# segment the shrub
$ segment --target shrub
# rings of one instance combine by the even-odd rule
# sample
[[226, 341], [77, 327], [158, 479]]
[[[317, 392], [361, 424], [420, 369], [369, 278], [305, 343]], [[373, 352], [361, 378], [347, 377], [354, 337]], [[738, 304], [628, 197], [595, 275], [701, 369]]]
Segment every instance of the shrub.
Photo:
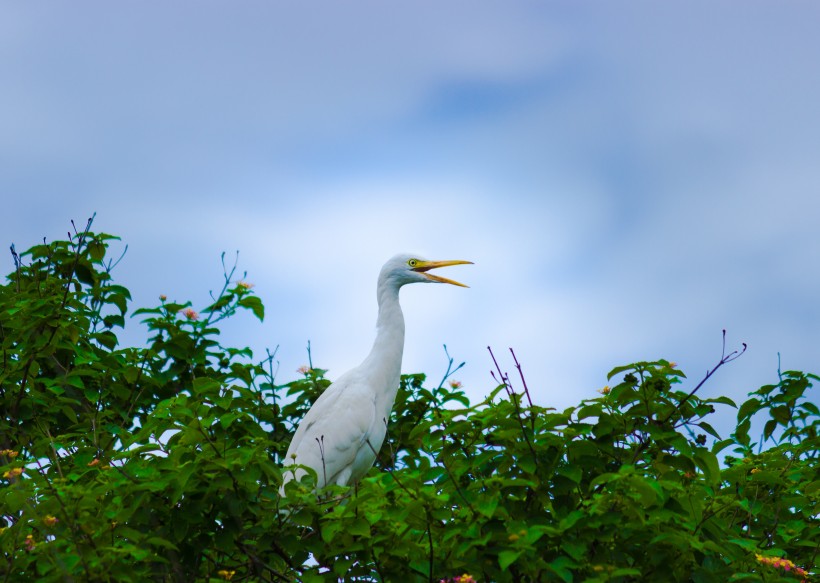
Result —
[[[778, 384], [757, 389], [738, 410], [736, 430], [725, 440], [706, 421], [716, 405], [736, 407], [727, 397], [701, 398], [697, 390], [681, 391], [684, 374], [668, 361], [644, 362], [616, 368], [601, 396], [560, 412], [531, 403], [524, 383], [519, 391], [499, 369], [498, 386], [481, 403], [471, 404], [457, 383], [427, 386], [424, 374], [404, 375], [385, 444], [374, 469], [355, 489], [329, 487], [316, 496], [310, 481], [287, 484], [287, 499], [280, 498], [281, 462], [294, 426], [329, 382], [321, 369], [311, 368], [286, 385], [275, 384], [272, 354], [257, 360], [249, 349], [222, 345], [217, 324], [244, 309], [263, 319], [264, 306], [248, 284], [234, 279], [235, 269], [226, 269], [221, 292], [203, 309], [162, 297], [156, 306], [135, 310], [148, 332], [145, 347], [121, 347], [117, 335], [129, 313], [130, 291], [114, 282], [109, 246], [116, 237], [91, 232], [89, 226], [69, 239], [35, 246], [19, 256], [13, 250], [14, 269], [0, 290], [0, 404], [0, 511], [5, 523], [0, 534], [2, 580], [234, 581], [415, 581], [793, 581], [810, 578], [816, 568], [820, 533], [817, 407], [807, 395], [818, 376], [786, 371]], [[766, 418], [761, 439], [754, 443], [748, 434], [755, 416]], [[738, 355], [724, 352], [715, 370]]]

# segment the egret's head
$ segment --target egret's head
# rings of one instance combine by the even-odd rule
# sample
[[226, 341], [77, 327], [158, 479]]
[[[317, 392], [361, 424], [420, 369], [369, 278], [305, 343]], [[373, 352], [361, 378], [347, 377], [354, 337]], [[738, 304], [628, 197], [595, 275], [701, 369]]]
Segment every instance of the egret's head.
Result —
[[463, 264], [473, 264], [469, 261], [459, 260], [435, 261], [426, 260], [414, 255], [400, 254], [392, 258], [383, 266], [380, 276], [380, 280], [392, 281], [399, 286], [410, 283], [423, 282], [445, 283], [465, 287], [469, 287], [453, 280], [429, 273], [433, 269], [447, 266]]

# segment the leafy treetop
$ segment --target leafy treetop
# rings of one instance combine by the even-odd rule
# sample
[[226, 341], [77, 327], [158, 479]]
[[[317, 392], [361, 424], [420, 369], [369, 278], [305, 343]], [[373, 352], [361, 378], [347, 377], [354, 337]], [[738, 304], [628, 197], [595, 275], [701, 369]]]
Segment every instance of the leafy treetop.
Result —
[[[129, 313], [130, 292], [113, 281], [112, 236], [90, 231], [90, 224], [64, 241], [40, 244], [19, 255], [0, 293], [0, 498], [0, 581], [538, 581], [795, 581], [815, 578], [820, 544], [820, 475], [817, 434], [820, 412], [808, 394], [819, 377], [799, 372], [783, 372], [779, 383], [758, 388], [738, 409], [736, 430], [724, 440], [707, 421], [717, 405], [736, 407], [727, 397], [701, 398], [697, 390], [681, 390], [686, 377], [670, 361], [642, 362], [616, 368], [600, 396], [560, 412], [535, 404], [499, 370], [498, 385], [481, 403], [470, 403], [457, 381], [430, 386], [422, 374], [403, 376], [386, 443], [374, 468], [355, 490], [332, 487], [314, 494], [315, 475], [287, 485], [287, 498], [280, 497], [281, 459], [296, 423], [329, 382], [320, 368], [305, 367], [297, 380], [276, 384], [273, 353], [256, 360], [249, 348], [224, 346], [219, 340], [219, 322], [247, 309], [261, 320], [265, 309], [249, 284], [234, 279], [234, 269], [226, 269], [222, 291], [203, 309], [162, 297], [156, 306], [137, 309], [149, 339], [144, 347], [121, 347], [117, 335]], [[754, 442], [749, 433], [755, 416], [764, 418], [763, 435]], [[735, 357], [724, 353], [718, 366]]]

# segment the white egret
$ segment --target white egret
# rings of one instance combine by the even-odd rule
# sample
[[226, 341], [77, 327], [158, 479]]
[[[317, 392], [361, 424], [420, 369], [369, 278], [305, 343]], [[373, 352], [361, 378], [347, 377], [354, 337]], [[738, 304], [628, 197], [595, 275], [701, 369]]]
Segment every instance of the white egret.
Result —
[[446, 283], [466, 287], [458, 282], [428, 273], [432, 269], [447, 266], [472, 263], [468, 261], [427, 261], [411, 255], [397, 255], [389, 260], [380, 271], [377, 287], [378, 311], [376, 338], [372, 350], [362, 364], [342, 375], [322, 393], [299, 424], [285, 457], [284, 484], [293, 479], [300, 479], [306, 472], [301, 468], [287, 472], [288, 465], [301, 465], [311, 468], [317, 473], [319, 489], [327, 484], [352, 485], [363, 477], [373, 464], [385, 437], [387, 425], [399, 386], [404, 342], [405, 324], [399, 301], [399, 289], [406, 284], [424, 282]]

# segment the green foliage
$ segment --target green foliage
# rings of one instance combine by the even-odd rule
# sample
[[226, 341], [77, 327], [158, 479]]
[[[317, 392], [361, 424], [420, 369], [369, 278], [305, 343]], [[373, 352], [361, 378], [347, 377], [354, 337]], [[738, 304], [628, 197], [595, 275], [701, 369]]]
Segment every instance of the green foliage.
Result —
[[[738, 425], [729, 439], [722, 439], [707, 420], [717, 405], [735, 406], [728, 398], [706, 399], [679, 389], [685, 376], [669, 361], [642, 362], [615, 369], [602, 395], [561, 412], [530, 404], [527, 393], [515, 391], [506, 377], [485, 401], [472, 405], [456, 383], [429, 388], [423, 375], [404, 375], [385, 444], [374, 469], [355, 489], [331, 487], [315, 495], [311, 477], [287, 485], [287, 498], [280, 497], [281, 461], [294, 426], [329, 383], [315, 367], [285, 385], [275, 384], [271, 354], [258, 363], [249, 350], [220, 344], [218, 323], [244, 309], [262, 320], [265, 309], [250, 287], [226, 270], [223, 289], [199, 314], [188, 303], [161, 299], [157, 306], [135, 310], [149, 333], [145, 348], [120, 347], [116, 332], [128, 315], [130, 292], [113, 283], [109, 235], [83, 232], [68, 240], [35, 246], [21, 256], [0, 292], [0, 402], [5, 413], [0, 419], [0, 580], [11, 581], [289, 581], [436, 581], [469, 572], [476, 581], [798, 581], [795, 571], [761, 559], [783, 556], [810, 573], [816, 570], [820, 540], [820, 474], [817, 433], [820, 413], [809, 393], [818, 376], [786, 371], [778, 384], [757, 389], [738, 409]], [[764, 418], [763, 435], [754, 443], [749, 434], [753, 419]]]

